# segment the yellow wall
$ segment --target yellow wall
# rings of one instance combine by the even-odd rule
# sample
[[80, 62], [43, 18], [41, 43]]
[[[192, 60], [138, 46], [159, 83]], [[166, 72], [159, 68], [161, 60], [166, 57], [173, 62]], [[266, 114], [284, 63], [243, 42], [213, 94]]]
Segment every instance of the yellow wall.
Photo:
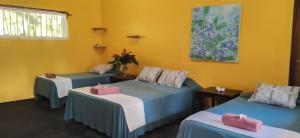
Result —
[[101, 25], [100, 10], [100, 0], [76, 0], [76, 2], [72, 0], [1, 0], [0, 4], [5, 4], [25, 6], [50, 9], [61, 10], [70, 12], [73, 16], [68, 19], [69, 23], [69, 30], [70, 36], [69, 40], [63, 41], [52, 41], [30, 40], [22, 40], [0, 39], [0, 104], [2, 102], [25, 99], [33, 97], [33, 87], [34, 77], [38, 74], [42, 74], [46, 72], [65, 73], [86, 71], [90, 67], [95, 64], [102, 61], [101, 52], [93, 49], [93, 45], [100, 41], [100, 36], [91, 31], [91, 27], [96, 27]]
[[[257, 82], [266, 82], [280, 84], [287, 84], [288, 80], [288, 76], [291, 36], [293, 4], [293, 0], [88, 0], [90, 1], [78, 0], [74, 1], [70, 0], [1, 0], [0, 4], [8, 4], [52, 9], [68, 11], [74, 15], [68, 19], [69, 23], [70, 39], [66, 41], [17, 40], [7, 39], [0, 39], [0, 87], [0, 103], [3, 102], [29, 98], [33, 97], [33, 87], [34, 77], [38, 74], [42, 74], [46, 72], [67, 73], [85, 71], [93, 65], [99, 62], [103, 63], [110, 59], [113, 53], [120, 52], [124, 47], [136, 53], [141, 65], [137, 68], [131, 67], [129, 72], [136, 73], [141, 70], [144, 65], [153, 66], [162, 66], [167, 68], [187, 70], [191, 71], [189, 75], [205, 87], [219, 85], [227, 87], [248, 90], [253, 90]], [[242, 3], [241, 36], [240, 41], [239, 64], [209, 62], [191, 61], [189, 55], [191, 32], [191, 22], [192, 8], [204, 5], [210, 5], [227, 3], [238, 2]], [[92, 46], [100, 40], [100, 35], [91, 31], [91, 27], [100, 26], [102, 21], [103, 26], [108, 27], [108, 32], [104, 33], [102, 39], [104, 43], [108, 48], [104, 52], [100, 50], [94, 50]], [[127, 34], [140, 34], [143, 38], [137, 41], [125, 38]]]
[[[141, 64], [138, 69], [131, 67], [131, 73], [137, 73], [144, 65], [153, 66], [160, 66], [168, 68], [186, 70], [190, 71], [190, 76], [196, 80], [205, 87], [218, 85], [245, 90], [253, 90], [258, 82], [266, 82], [278, 84], [288, 84], [288, 78], [291, 36], [293, 5], [293, 0], [102, 0], [102, 24], [109, 30], [102, 38], [105, 44], [109, 47], [103, 56], [108, 60], [113, 53], [121, 51], [121, 49], [126, 48], [136, 53]], [[240, 36], [239, 64], [208, 62], [192, 62], [189, 56], [191, 33], [191, 24], [192, 8], [205, 5], [210, 5], [228, 3], [238, 2], [242, 3], [241, 30]], [[133, 41], [126, 38], [126, 34], [139, 34], [143, 36], [139, 41]]]

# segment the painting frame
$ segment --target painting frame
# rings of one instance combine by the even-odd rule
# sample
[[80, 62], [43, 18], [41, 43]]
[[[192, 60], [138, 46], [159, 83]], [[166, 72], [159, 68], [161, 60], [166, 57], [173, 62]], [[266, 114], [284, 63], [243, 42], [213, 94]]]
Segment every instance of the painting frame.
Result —
[[[190, 58], [194, 61], [221, 62], [230, 63], [239, 63], [239, 58], [241, 25], [242, 3], [225, 3], [227, 4], [210, 5], [202, 6], [193, 8], [192, 18], [191, 37]], [[219, 24], [223, 24], [223, 28], [218, 29]], [[221, 23], [219, 22], [221, 18]]]

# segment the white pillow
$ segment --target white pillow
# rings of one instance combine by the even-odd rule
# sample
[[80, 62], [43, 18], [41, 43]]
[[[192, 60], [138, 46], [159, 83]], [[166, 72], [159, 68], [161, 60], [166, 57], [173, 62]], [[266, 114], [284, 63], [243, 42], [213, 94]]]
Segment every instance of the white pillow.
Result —
[[298, 97], [300, 89], [300, 87], [284, 86], [275, 85], [269, 84], [259, 84], [256, 89], [256, 90], [252, 96], [248, 99], [248, 101], [253, 102], [257, 102], [270, 104], [279, 105], [284, 107], [295, 108], [296, 106], [296, 101]]
[[94, 67], [90, 70], [90, 72], [97, 73], [102, 74], [100, 75], [104, 74], [112, 69], [113, 66], [110, 64], [102, 64], [98, 65]]
[[159, 76], [163, 70], [162, 68], [158, 67], [149, 67], [145, 66], [141, 72], [136, 79], [136, 80], [141, 81], [147, 82], [154, 83], [156, 82]]
[[164, 85], [177, 88], [181, 88], [183, 83], [187, 77], [188, 76], [188, 72], [186, 71], [182, 71], [168, 70], [164, 70], [161, 75], [158, 81], [157, 82], [158, 84], [163, 85]]

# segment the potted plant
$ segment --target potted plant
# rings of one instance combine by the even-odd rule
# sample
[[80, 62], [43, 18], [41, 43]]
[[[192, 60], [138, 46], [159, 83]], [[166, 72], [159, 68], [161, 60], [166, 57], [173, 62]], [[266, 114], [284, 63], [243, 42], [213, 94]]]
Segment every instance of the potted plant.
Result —
[[133, 55], [131, 51], [127, 52], [127, 51], [125, 48], [122, 53], [119, 55], [120, 54], [115, 54], [111, 57], [113, 57], [113, 61], [107, 62], [113, 65], [114, 69], [115, 72], [120, 73], [120, 72], [124, 74], [125, 75], [127, 74], [128, 68], [128, 64], [131, 64], [138, 65], [138, 61], [136, 60], [135, 55]]

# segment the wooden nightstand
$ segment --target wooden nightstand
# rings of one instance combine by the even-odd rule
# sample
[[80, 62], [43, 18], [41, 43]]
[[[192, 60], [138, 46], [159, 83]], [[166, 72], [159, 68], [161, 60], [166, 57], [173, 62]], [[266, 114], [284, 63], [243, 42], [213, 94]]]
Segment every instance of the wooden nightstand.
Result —
[[[228, 101], [239, 96], [242, 92], [241, 90], [226, 89], [226, 91], [224, 92], [218, 92], [216, 89], [216, 87], [210, 87], [205, 89], [204, 89], [198, 92], [197, 97], [198, 95], [199, 102], [203, 104], [201, 104], [203, 109], [204, 109], [204, 98], [206, 97], [210, 97], [212, 100], [212, 107], [215, 107], [217, 100], [219, 105], [220, 104]], [[219, 102], [220, 101], [222, 102]]]
[[134, 75], [126, 74], [128, 75], [119, 74], [121, 75], [113, 75], [111, 78], [111, 82], [114, 83], [124, 81], [137, 79], [135, 78], [138, 76]]

